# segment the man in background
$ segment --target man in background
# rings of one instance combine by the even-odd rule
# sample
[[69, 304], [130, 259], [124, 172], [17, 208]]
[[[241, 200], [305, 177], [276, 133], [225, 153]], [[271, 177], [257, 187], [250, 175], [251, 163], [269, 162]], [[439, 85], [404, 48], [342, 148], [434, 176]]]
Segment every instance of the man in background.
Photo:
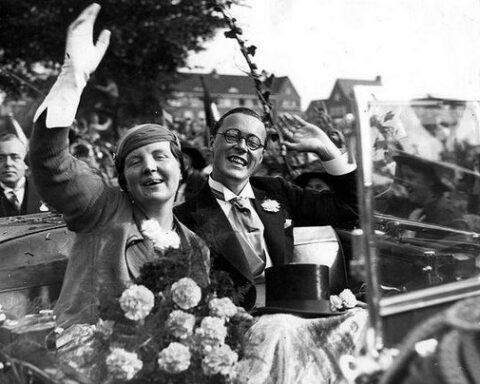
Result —
[[37, 213], [43, 210], [48, 210], [42, 203], [32, 181], [25, 175], [28, 167], [25, 161], [27, 150], [26, 145], [14, 134], [10, 133], [0, 134], [0, 217], [23, 215], [31, 213]]

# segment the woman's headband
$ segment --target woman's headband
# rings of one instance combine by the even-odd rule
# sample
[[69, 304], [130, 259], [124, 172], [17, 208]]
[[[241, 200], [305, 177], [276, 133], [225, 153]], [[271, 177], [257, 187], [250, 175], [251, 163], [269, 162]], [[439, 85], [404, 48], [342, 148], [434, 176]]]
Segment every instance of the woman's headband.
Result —
[[167, 141], [175, 144], [180, 150], [180, 142], [177, 136], [166, 127], [156, 124], [143, 124], [130, 129], [121, 140], [117, 148], [115, 159], [115, 165], [118, 173], [122, 172], [125, 160], [128, 154], [140, 147], [157, 142]]

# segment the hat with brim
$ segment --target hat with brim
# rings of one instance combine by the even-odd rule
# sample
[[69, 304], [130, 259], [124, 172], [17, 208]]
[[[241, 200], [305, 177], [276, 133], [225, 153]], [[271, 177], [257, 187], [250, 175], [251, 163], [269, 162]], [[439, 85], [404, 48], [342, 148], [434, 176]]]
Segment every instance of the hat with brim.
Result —
[[314, 171], [308, 171], [310, 172], [305, 172], [296, 177], [294, 181], [295, 184], [303, 188], [305, 188], [310, 180], [314, 178], [317, 178], [327, 184], [329, 183], [329, 178], [328, 173], [324, 172]]
[[182, 152], [190, 157], [192, 161], [192, 166], [194, 169], [201, 170], [205, 168], [206, 164], [205, 158], [204, 157], [200, 150], [194, 147], [190, 144], [186, 142], [182, 142]]
[[339, 315], [346, 312], [332, 310], [330, 305], [329, 294], [329, 267], [325, 265], [315, 264], [301, 264], [289, 264], [267, 268], [265, 274], [266, 303], [265, 307], [255, 308], [252, 312], [253, 315], [274, 314], [283, 313], [288, 314], [292, 314], [307, 318], [326, 317]]
[[457, 172], [464, 172], [465, 170], [453, 164], [431, 160], [406, 153], [402, 153], [391, 156], [397, 165], [397, 172], [396, 177], [401, 177], [401, 168], [405, 166], [434, 180], [440, 185], [441, 185], [447, 190], [453, 190], [457, 188], [454, 184], [455, 177]]

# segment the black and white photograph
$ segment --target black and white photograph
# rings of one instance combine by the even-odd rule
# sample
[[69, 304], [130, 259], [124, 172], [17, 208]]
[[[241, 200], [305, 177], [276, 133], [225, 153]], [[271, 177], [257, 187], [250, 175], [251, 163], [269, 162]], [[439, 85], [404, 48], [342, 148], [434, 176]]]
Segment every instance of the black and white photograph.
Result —
[[0, 0], [0, 384], [480, 384], [480, 1], [474, 0], [131, 0]]

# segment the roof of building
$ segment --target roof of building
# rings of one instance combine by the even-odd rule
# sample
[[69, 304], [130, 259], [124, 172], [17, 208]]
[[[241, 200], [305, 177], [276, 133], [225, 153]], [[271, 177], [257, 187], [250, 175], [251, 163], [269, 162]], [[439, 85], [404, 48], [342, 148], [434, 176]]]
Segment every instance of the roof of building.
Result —
[[325, 102], [329, 99], [319, 99], [315, 100], [312, 100], [309, 105], [309, 108], [315, 106], [321, 108], [323, 108], [325, 104]]
[[[233, 94], [254, 95], [256, 94], [253, 80], [249, 76], [241, 75], [227, 75], [213, 72], [208, 74], [194, 73], [179, 73], [177, 77], [180, 81], [173, 88], [178, 92], [203, 92], [201, 80], [201, 76], [203, 76], [206, 85], [210, 94]], [[287, 76], [274, 78], [274, 79], [271, 89], [272, 94], [279, 92], [284, 83], [289, 80]]]
[[359, 85], [380, 85], [382, 84], [381, 77], [377, 75], [376, 79], [372, 80], [347, 79], [343, 79], [341, 78], [337, 79], [333, 88], [332, 92], [335, 87], [338, 83], [338, 85], [344, 93], [345, 95], [349, 96], [353, 94], [353, 90], [354, 86]]

